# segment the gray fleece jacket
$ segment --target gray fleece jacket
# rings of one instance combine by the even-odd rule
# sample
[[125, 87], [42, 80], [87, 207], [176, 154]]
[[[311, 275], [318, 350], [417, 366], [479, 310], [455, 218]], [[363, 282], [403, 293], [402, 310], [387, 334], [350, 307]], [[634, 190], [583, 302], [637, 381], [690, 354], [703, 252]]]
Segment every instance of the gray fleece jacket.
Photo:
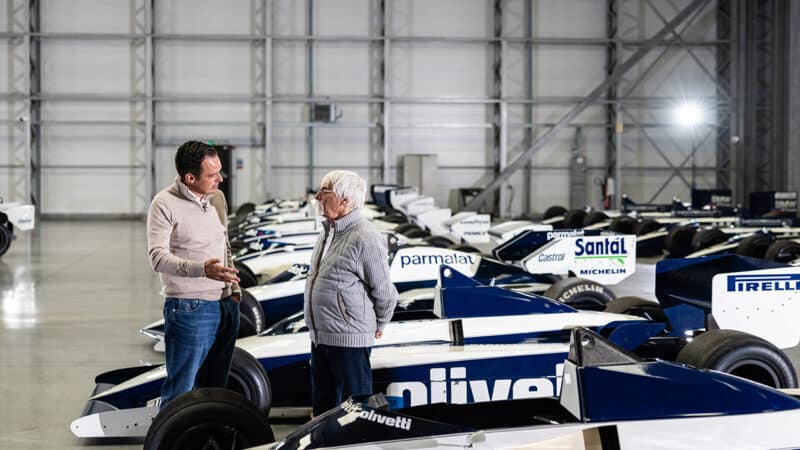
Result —
[[[388, 252], [385, 238], [364, 219], [358, 209], [331, 223], [323, 222], [324, 231], [320, 235], [316, 243], [306, 284], [304, 300], [304, 312], [312, 343], [341, 347], [369, 347], [373, 345], [375, 332], [383, 329], [390, 320], [397, 302], [398, 294], [389, 277]], [[322, 251], [331, 227], [335, 227], [333, 238], [323, 258]]]

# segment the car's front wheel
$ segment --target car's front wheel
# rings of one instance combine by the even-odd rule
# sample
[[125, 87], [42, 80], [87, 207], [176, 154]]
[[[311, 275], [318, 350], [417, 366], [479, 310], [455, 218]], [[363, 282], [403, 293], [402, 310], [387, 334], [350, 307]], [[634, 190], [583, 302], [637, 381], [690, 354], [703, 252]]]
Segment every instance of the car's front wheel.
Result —
[[797, 376], [791, 363], [785, 353], [764, 339], [742, 332], [734, 330], [721, 330], [717, 329], [705, 332], [694, 338], [678, 353], [676, 361], [699, 368], [715, 370], [728, 373], [776, 388], [797, 388]]
[[221, 388], [203, 388], [186, 393], [172, 400], [154, 419], [148, 431], [144, 444], [144, 450], [187, 450], [210, 449], [241, 449], [273, 442], [274, 437], [266, 416], [261, 414], [253, 405], [237, 393]]

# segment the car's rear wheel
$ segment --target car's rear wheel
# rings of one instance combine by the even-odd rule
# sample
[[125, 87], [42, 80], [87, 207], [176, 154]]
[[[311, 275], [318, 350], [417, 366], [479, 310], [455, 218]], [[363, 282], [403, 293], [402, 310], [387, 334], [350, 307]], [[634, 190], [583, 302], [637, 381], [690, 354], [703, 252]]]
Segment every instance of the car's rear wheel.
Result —
[[697, 231], [696, 227], [689, 225], [682, 225], [671, 229], [665, 238], [664, 247], [668, 252], [670, 257], [673, 258], [683, 257], [689, 254], [692, 248], [692, 238]]
[[564, 217], [563, 228], [582, 228], [584, 219], [586, 216], [586, 211], [582, 209], [572, 209], [574, 210], [567, 211]]
[[241, 297], [239, 307], [240, 312], [250, 320], [254, 326], [255, 334], [259, 333], [265, 329], [266, 325], [266, 321], [265, 314], [259, 301], [246, 289], [242, 289]]
[[767, 250], [764, 257], [765, 259], [773, 261], [786, 263], [794, 260], [800, 258], [800, 243], [790, 239], [776, 240]]
[[608, 215], [601, 211], [593, 211], [587, 214], [586, 214], [581, 225], [586, 226], [594, 225], [594, 224], [606, 221], [609, 219]]
[[796, 388], [798, 383], [796, 374], [790, 360], [782, 351], [764, 339], [742, 332], [734, 330], [721, 330], [717, 329], [708, 331], [694, 338], [678, 353], [676, 361], [699, 368], [715, 370], [728, 373], [776, 388]]
[[737, 255], [759, 258], [764, 258], [765, 255], [768, 249], [774, 240], [771, 236], [759, 233], [757, 233], [743, 239], [739, 244], [736, 250]]
[[623, 234], [635, 234], [635, 230], [638, 223], [634, 218], [627, 216], [618, 216], [613, 219], [608, 227], [612, 231]]
[[252, 403], [264, 416], [268, 416], [271, 405], [271, 386], [268, 375], [263, 367], [257, 359], [247, 352], [238, 347], [234, 349], [228, 381], [227, 388], [242, 395], [246, 399]]
[[451, 240], [445, 237], [441, 236], [429, 236], [425, 238], [424, 237], [424, 241], [434, 247], [447, 248], [455, 244]]
[[13, 238], [12, 232], [3, 224], [0, 228], [0, 256], [6, 253], [10, 247], [11, 242]]
[[472, 246], [464, 244], [453, 244], [448, 247], [449, 249], [463, 252], [468, 253], [480, 253], [480, 250]]
[[223, 388], [205, 388], [192, 391], [175, 398], [155, 417], [148, 431], [144, 444], [144, 450], [186, 450], [209, 449], [241, 449], [273, 442], [274, 437], [268, 421], [252, 404], [235, 393]]
[[635, 234], [639, 235], [643, 235], [651, 233], [660, 229], [664, 226], [661, 223], [654, 219], [644, 219], [636, 226], [635, 230]]
[[609, 288], [601, 284], [585, 279], [572, 277], [559, 280], [552, 285], [545, 292], [542, 296], [561, 302], [577, 309], [602, 311], [609, 302], [613, 300], [616, 296]]
[[605, 305], [605, 312], [631, 315], [644, 318], [656, 322], [662, 322], [666, 323], [667, 319], [663, 311], [658, 303], [653, 301], [649, 301], [640, 297], [632, 296], [624, 296], [612, 300]]
[[234, 261], [234, 267], [238, 270], [239, 284], [241, 288], [246, 288], [253, 287], [258, 285], [258, 280], [256, 276], [250, 268], [244, 264], [239, 261]]
[[555, 205], [547, 208], [543, 215], [543, 220], [545, 220], [564, 215], [568, 211], [563, 206]]
[[701, 229], [696, 232], [692, 238], [691, 243], [691, 247], [692, 251], [697, 251], [705, 249], [724, 242], [728, 239], [728, 235], [718, 228], [707, 228], [705, 229]]

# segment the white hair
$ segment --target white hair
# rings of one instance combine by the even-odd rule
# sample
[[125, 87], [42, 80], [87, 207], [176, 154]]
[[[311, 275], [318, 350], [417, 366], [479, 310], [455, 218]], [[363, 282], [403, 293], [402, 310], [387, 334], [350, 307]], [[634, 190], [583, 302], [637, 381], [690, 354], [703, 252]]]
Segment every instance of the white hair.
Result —
[[330, 184], [336, 195], [340, 197], [348, 200], [352, 209], [363, 208], [366, 194], [366, 181], [354, 172], [341, 170], [336, 170], [328, 173], [322, 179], [321, 185], [325, 185]]

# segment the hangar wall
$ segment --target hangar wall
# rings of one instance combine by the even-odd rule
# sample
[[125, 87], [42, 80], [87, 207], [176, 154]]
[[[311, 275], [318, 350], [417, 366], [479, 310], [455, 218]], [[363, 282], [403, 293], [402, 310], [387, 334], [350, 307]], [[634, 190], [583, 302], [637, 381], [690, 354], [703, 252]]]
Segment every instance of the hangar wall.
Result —
[[[0, 5], [0, 61], [8, 62], [0, 77], [0, 141], [9, 143], [0, 147], [0, 195], [24, 201], [29, 192], [45, 216], [138, 216], [145, 212], [151, 195], [175, 177], [171, 159], [176, 146], [190, 138], [236, 145], [233, 205], [269, 197], [297, 197], [314, 186], [325, 172], [337, 168], [353, 169], [372, 182], [400, 182], [402, 154], [437, 154], [439, 169], [437, 202], [446, 205], [451, 188], [485, 185], [574, 105], [608, 77], [610, 60], [620, 65], [691, 0], [670, 2], [570, 0], [380, 0], [295, 1], [291, 0], [55, 1], [4, 0]], [[600, 182], [608, 175], [617, 181], [617, 189], [641, 201], [668, 202], [674, 195], [688, 200], [689, 186], [715, 187], [718, 170], [716, 132], [729, 121], [714, 76], [721, 46], [716, 39], [717, 4], [711, 0], [678, 29], [684, 39], [656, 47], [601, 99], [587, 108], [500, 189], [498, 212], [510, 216], [543, 210], [552, 204], [601, 206]], [[701, 100], [709, 120], [692, 128], [676, 127], [670, 114], [683, 98]], [[329, 101], [340, 105], [343, 115], [336, 124], [310, 122], [309, 104]], [[570, 175], [578, 156], [586, 164]], [[577, 189], [586, 190], [581, 199], [569, 196]], [[27, 60], [39, 61], [32, 69]]]

